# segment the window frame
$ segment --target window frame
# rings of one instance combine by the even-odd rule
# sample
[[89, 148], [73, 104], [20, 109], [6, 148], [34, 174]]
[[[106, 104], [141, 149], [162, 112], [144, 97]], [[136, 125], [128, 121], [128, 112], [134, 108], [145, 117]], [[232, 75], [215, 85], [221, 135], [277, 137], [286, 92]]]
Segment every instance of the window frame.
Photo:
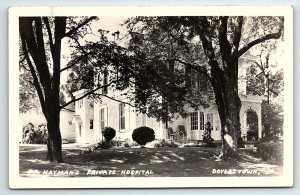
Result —
[[[207, 122], [211, 122], [210, 123], [213, 131], [214, 127], [214, 113], [207, 113]], [[209, 119], [210, 119], [210, 120], [209, 121]]]
[[105, 108], [101, 108], [100, 111], [100, 131], [102, 132], [105, 126]]
[[93, 129], [94, 129], [94, 120], [92, 119], [90, 119], [90, 123], [89, 126], [90, 130]]
[[199, 112], [199, 128], [200, 130], [204, 130], [204, 112]]
[[196, 110], [195, 112], [191, 112], [190, 115], [191, 129], [192, 131], [197, 130], [199, 129], [198, 122], [199, 122], [198, 113]]
[[119, 130], [124, 130], [126, 129], [126, 125], [125, 120], [126, 119], [125, 116], [125, 103], [120, 103], [119, 106]]

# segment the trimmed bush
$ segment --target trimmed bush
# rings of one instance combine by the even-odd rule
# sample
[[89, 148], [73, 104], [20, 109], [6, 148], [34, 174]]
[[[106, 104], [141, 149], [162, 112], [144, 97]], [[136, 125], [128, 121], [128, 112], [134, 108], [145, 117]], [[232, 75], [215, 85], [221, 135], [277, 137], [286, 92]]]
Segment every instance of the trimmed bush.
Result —
[[256, 145], [258, 154], [262, 159], [268, 161], [272, 164], [281, 165], [283, 164], [283, 142], [281, 141], [268, 141], [266, 142], [261, 142]]
[[115, 137], [116, 133], [116, 132], [113, 128], [109, 127], [105, 127], [103, 130], [103, 132], [102, 132], [105, 139], [105, 142], [109, 142]]
[[153, 141], [155, 138], [155, 134], [154, 130], [148, 127], [143, 126], [143, 127], [136, 128], [133, 132], [132, 135], [132, 139], [138, 143], [141, 147], [145, 147], [143, 146], [146, 145], [146, 143]]

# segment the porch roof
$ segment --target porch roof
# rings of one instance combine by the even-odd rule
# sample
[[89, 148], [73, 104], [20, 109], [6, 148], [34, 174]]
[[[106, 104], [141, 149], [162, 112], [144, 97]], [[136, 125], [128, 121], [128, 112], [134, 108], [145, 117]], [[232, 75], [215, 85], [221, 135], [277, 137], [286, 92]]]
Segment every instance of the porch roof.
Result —
[[82, 120], [80, 116], [78, 115], [74, 115], [72, 121], [72, 123], [82, 123]]
[[262, 101], [268, 99], [264, 96], [252, 95], [240, 95], [240, 99], [243, 103], [243, 101], [246, 102], [251, 102], [262, 103]]

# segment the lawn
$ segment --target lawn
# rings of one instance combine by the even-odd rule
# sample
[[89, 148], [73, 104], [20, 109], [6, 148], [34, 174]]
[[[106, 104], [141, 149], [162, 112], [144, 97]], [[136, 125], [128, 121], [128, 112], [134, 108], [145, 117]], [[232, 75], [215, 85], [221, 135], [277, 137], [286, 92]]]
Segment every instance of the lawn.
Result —
[[63, 147], [64, 163], [57, 163], [45, 161], [46, 151], [46, 146], [38, 146], [32, 145], [20, 146], [20, 153], [19, 157], [20, 167], [20, 176], [27, 176], [45, 175], [52, 176], [107, 176], [111, 177], [115, 176], [122, 177], [142, 176], [159, 177], [193, 177], [216, 176], [272, 176], [282, 174], [282, 166], [273, 165], [257, 157], [253, 151], [244, 149], [240, 151], [240, 160], [237, 162], [228, 162], [216, 161], [215, 156], [219, 154], [221, 149], [220, 147], [215, 148], [199, 147], [169, 148], [114, 148], [103, 150], [99, 150], [86, 154], [82, 154], [85, 148], [74, 145], [64, 144]]

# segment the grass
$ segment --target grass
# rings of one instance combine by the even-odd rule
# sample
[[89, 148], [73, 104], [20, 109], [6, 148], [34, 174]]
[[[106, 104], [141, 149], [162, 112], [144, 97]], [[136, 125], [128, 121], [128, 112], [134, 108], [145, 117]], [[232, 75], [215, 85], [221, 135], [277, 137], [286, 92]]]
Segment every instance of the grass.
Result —
[[[63, 153], [64, 163], [57, 163], [45, 161], [46, 151], [46, 146], [20, 146], [20, 153], [19, 157], [20, 165], [20, 176], [32, 176], [36, 174], [41, 175], [46, 174], [50, 176], [94, 176], [89, 173], [92, 173], [98, 176], [117, 176], [121, 177], [140, 176], [163, 177], [201, 177], [208, 176], [212, 177], [217, 176], [259, 176], [280, 175], [282, 171], [282, 166], [272, 165], [255, 156], [250, 150], [241, 150], [240, 155], [241, 159], [237, 162], [228, 162], [216, 161], [215, 157], [220, 153], [220, 147], [215, 148], [199, 147], [175, 148], [115, 148], [95, 151], [88, 154], [83, 154], [84, 148], [67, 144], [63, 146]], [[235, 171], [236, 174], [231, 174]]]

